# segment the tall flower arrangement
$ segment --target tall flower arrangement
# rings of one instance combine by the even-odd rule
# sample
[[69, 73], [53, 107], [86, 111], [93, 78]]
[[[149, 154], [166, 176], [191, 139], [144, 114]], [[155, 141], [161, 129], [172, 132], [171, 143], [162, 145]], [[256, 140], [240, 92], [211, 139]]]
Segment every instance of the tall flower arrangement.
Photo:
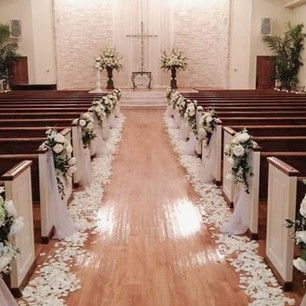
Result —
[[90, 113], [88, 112], [87, 112], [83, 114], [78, 118], [73, 121], [73, 124], [76, 125], [80, 126], [82, 133], [82, 137], [83, 147], [87, 149], [92, 141], [96, 136], [94, 132], [94, 120]]
[[114, 89], [114, 83], [112, 79], [113, 77], [113, 70], [117, 70], [118, 71], [122, 69], [123, 68], [122, 59], [123, 58], [120, 54], [116, 49], [117, 48], [111, 48], [107, 47], [102, 50], [100, 57], [100, 64], [101, 70], [106, 70], [107, 72], [108, 79], [107, 84], [107, 89]]
[[204, 110], [202, 106], [197, 106], [197, 110], [203, 113], [200, 117], [199, 121], [198, 136], [201, 140], [205, 140], [204, 144], [207, 148], [209, 144], [210, 143], [211, 137], [215, 129], [217, 124], [220, 123], [220, 119], [217, 117], [216, 112], [212, 109], [208, 109], [208, 110], [204, 112]]
[[18, 250], [13, 240], [13, 236], [21, 230], [24, 225], [23, 217], [18, 217], [14, 204], [11, 200], [7, 200], [3, 198], [4, 188], [0, 186], [0, 272], [8, 273], [10, 270], [10, 264], [13, 259], [15, 259], [18, 254]]
[[164, 70], [170, 70], [174, 68], [174, 69], [179, 70], [185, 70], [187, 67], [187, 58], [180, 49], [176, 48], [173, 48], [168, 54], [167, 51], [162, 51], [161, 60], [161, 68]]
[[177, 48], [174, 48], [168, 53], [165, 51], [162, 52], [161, 59], [161, 69], [166, 70], [170, 70], [171, 72], [171, 89], [176, 89], [177, 85], [176, 74], [178, 70], [185, 70], [187, 67], [187, 59], [186, 57], [181, 50]]
[[249, 164], [249, 154], [251, 150], [255, 147], [255, 143], [251, 139], [251, 137], [246, 129], [244, 129], [240, 132], [236, 133], [230, 145], [227, 145], [225, 149], [225, 153], [228, 157], [228, 161], [230, 162], [231, 166], [231, 172], [230, 177], [234, 179], [235, 182], [243, 185], [247, 193], [249, 193], [249, 184], [248, 179], [252, 174], [252, 170]]
[[51, 128], [46, 131], [47, 139], [43, 145], [53, 151], [54, 166], [56, 171], [57, 177], [57, 181], [58, 189], [63, 199], [65, 195], [64, 189], [64, 185], [62, 179], [68, 176], [72, 176], [73, 173], [77, 170], [75, 166], [76, 160], [74, 157], [71, 157], [72, 150], [73, 150], [71, 145], [67, 139], [60, 133], [59, 133], [54, 129]]

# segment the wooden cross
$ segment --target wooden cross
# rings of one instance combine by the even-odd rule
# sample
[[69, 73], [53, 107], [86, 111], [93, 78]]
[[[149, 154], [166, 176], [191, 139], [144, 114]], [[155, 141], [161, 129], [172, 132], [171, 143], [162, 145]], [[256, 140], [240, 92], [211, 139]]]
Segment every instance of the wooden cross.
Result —
[[153, 38], [158, 37], [158, 35], [152, 34], [144, 34], [144, 24], [145, 23], [141, 22], [140, 30], [140, 34], [133, 34], [127, 35], [127, 37], [132, 38], [140, 38], [141, 44], [141, 72], [144, 72], [144, 39], [147, 38]]

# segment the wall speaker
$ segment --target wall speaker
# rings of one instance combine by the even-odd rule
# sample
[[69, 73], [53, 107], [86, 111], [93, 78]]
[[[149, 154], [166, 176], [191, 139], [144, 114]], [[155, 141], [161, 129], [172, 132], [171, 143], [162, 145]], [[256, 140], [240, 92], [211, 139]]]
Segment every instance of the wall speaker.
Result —
[[21, 20], [16, 19], [12, 19], [11, 21], [10, 19], [10, 29], [11, 37], [16, 38], [17, 38], [21, 37], [22, 33], [21, 26]]
[[261, 35], [268, 36], [272, 35], [273, 29], [273, 23], [272, 18], [262, 18], [261, 21], [261, 32], [260, 30]]

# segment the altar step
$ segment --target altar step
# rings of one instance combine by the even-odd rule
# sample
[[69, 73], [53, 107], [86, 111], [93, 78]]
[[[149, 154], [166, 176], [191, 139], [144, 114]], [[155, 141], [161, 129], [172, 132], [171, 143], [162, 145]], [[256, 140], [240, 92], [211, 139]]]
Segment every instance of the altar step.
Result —
[[166, 104], [165, 91], [158, 91], [154, 90], [150, 91], [146, 90], [148, 91], [122, 91], [121, 106], [124, 108], [165, 108]]

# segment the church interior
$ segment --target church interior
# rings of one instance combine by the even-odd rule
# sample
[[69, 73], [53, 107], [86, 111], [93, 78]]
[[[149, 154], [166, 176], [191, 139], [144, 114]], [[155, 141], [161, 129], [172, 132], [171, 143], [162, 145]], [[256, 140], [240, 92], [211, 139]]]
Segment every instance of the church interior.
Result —
[[306, 0], [5, 0], [0, 0], [0, 306], [271, 306], [306, 305], [306, 51]]

